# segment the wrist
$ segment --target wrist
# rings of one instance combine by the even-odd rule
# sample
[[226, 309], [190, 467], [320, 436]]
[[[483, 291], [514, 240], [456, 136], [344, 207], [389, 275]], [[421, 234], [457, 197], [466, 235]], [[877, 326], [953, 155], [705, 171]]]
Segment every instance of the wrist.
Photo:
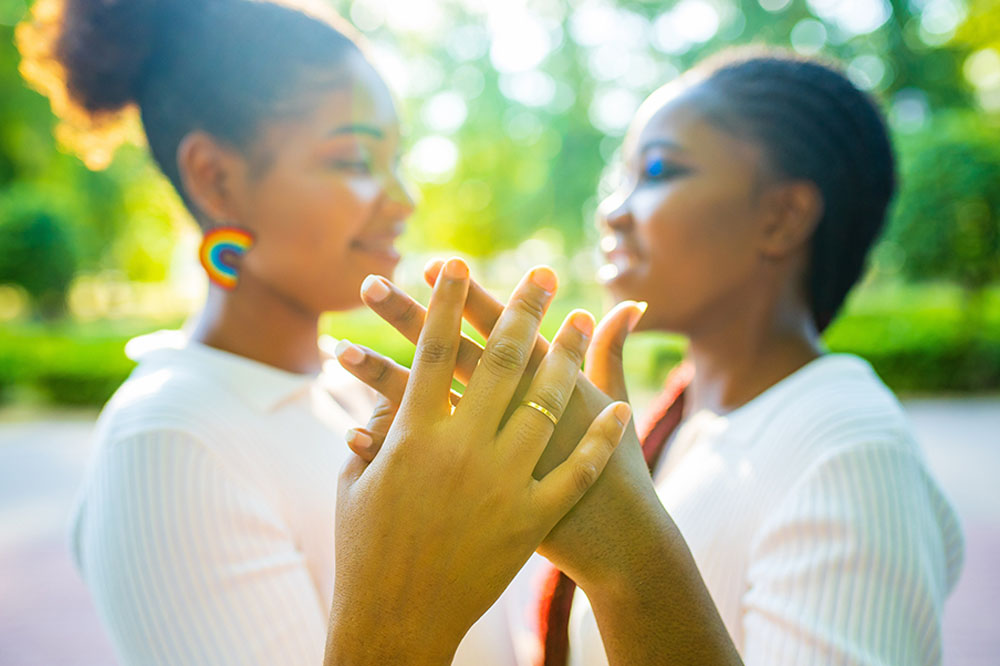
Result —
[[617, 597], [632, 590], [643, 574], [654, 575], [664, 567], [669, 568], [678, 555], [678, 546], [686, 552], [686, 545], [678, 529], [664, 509], [651, 483], [647, 486], [631, 487], [620, 495], [621, 508], [617, 518], [609, 517], [609, 534], [598, 556], [577, 563], [574, 579], [588, 596], [607, 593]]
[[446, 666], [451, 664], [461, 638], [455, 639], [440, 635], [425, 624], [418, 628], [409, 625], [404, 619], [382, 617], [377, 623], [367, 622], [362, 618], [346, 616], [336, 612], [331, 614], [324, 666], [379, 666], [389, 663], [404, 663], [415, 666]]

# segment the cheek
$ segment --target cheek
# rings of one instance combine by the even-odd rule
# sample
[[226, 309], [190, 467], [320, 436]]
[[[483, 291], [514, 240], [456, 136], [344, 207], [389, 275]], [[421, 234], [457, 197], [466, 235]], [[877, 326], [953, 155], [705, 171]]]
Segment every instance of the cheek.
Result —
[[288, 242], [314, 252], [324, 250], [345, 249], [370, 218], [379, 194], [378, 184], [370, 179], [332, 179], [318, 179], [308, 186], [290, 187], [285, 191], [281, 214], [275, 218]]
[[638, 231], [650, 261], [665, 268], [670, 264], [699, 272], [703, 269], [718, 272], [723, 264], [744, 263], [742, 259], [750, 255], [752, 226], [747, 218], [748, 212], [745, 198], [733, 196], [731, 191], [694, 186], [678, 187], [659, 195], [637, 199], [634, 208]]
[[291, 179], [270, 183], [259, 191], [256, 207], [259, 249], [256, 253], [260, 270], [269, 274], [276, 281], [310, 282], [315, 279], [325, 280], [328, 273], [344, 269], [344, 261], [352, 241], [370, 219], [379, 195], [379, 185], [372, 179], [360, 179], [319, 177]]

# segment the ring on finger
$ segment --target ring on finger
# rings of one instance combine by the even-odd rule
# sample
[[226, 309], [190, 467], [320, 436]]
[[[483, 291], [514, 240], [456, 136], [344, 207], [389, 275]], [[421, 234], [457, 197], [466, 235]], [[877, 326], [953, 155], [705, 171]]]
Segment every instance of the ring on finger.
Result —
[[538, 411], [547, 417], [551, 421], [554, 426], [558, 425], [558, 418], [549, 410], [543, 406], [531, 400], [523, 400], [520, 404], [524, 406], [527, 406]]

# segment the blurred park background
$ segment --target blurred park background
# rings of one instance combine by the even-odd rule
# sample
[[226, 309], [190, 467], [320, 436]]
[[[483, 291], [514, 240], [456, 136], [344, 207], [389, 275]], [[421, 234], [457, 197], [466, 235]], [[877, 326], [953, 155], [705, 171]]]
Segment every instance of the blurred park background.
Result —
[[[945, 402], [909, 402], [946, 415], [923, 430], [946, 447], [955, 428], [972, 427], [981, 445], [998, 444], [1000, 373], [1000, 0], [331, 0], [331, 4], [367, 36], [376, 60], [400, 99], [407, 136], [406, 171], [422, 199], [402, 244], [406, 257], [396, 277], [410, 289], [425, 295], [419, 275], [427, 258], [457, 253], [470, 259], [475, 273], [503, 295], [527, 267], [544, 262], [555, 266], [564, 282], [550, 327], [571, 307], [604, 310], [596, 274], [594, 210], [615, 178], [618, 147], [631, 115], [644, 97], [704, 56], [732, 44], [767, 43], [838, 58], [853, 81], [876, 96], [886, 112], [899, 154], [902, 187], [865, 279], [825, 338], [829, 348], [867, 357], [890, 386], [905, 396], [950, 396]], [[0, 427], [7, 420], [8, 461], [24, 458], [28, 436], [62, 442], [65, 414], [85, 425], [132, 368], [122, 349], [128, 337], [181, 324], [203, 297], [206, 284], [196, 260], [197, 230], [140, 146], [126, 146], [114, 156], [91, 155], [93, 171], [59, 141], [60, 129], [46, 99], [24, 86], [12, 34], [31, 2], [0, 0]], [[626, 361], [639, 392], [654, 389], [683, 352], [684, 340], [643, 334], [630, 343]], [[350, 328], [352, 339], [410, 361], [409, 345], [368, 313], [329, 315], [323, 327], [333, 335]], [[1000, 556], [1000, 501], [986, 515], [989, 553]], [[941, 463], [958, 488], [967, 480], [960, 462], [944, 456]], [[35, 430], [18, 414], [54, 424], [55, 431]], [[0, 470], [0, 479], [32, 485], [17, 472]], [[67, 479], [77, 474], [82, 454], [59, 452], [73, 461]], [[993, 573], [982, 594], [1000, 595]]]
[[[423, 198], [403, 242], [407, 257], [398, 279], [414, 287], [427, 257], [456, 252], [473, 259], [477, 273], [502, 292], [532, 263], [551, 262], [564, 278], [560, 305], [603, 308], [594, 279], [596, 234], [592, 221], [596, 202], [614, 176], [617, 149], [631, 115], [643, 97], [702, 57], [730, 44], [765, 42], [838, 58], [854, 81], [883, 102], [901, 157], [902, 188], [867, 277], [826, 339], [830, 347], [868, 357], [891, 387], [901, 392], [984, 391], [1000, 389], [1000, 4], [992, 0], [683, 0], [672, 2], [589, 0], [406, 0], [333, 0], [332, 4], [370, 39], [378, 63], [401, 100], [408, 135], [406, 171]], [[93, 171], [52, 137], [61, 133], [45, 99], [23, 85], [12, 32], [30, 4], [22, 0], [0, 1], [0, 401], [100, 406], [131, 369], [121, 349], [127, 337], [152, 329], [177, 326], [199, 301], [206, 286], [195, 258], [198, 233], [139, 145], [122, 148], [106, 170]], [[633, 378], [654, 386], [681, 352], [682, 340], [642, 338], [633, 344], [628, 356]], [[408, 359], [409, 347], [365, 312], [330, 317], [325, 326], [334, 334], [349, 325], [358, 341]]]

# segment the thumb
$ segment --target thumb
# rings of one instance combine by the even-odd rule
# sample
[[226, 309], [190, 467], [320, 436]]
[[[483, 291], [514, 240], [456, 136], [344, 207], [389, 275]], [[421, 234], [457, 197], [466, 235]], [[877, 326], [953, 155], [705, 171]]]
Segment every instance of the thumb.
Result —
[[646, 302], [638, 303], [634, 301], [624, 301], [613, 308], [596, 326], [593, 339], [586, 355], [585, 374], [597, 387], [614, 400], [628, 401], [623, 365], [623, 350], [625, 341], [646, 310]]

